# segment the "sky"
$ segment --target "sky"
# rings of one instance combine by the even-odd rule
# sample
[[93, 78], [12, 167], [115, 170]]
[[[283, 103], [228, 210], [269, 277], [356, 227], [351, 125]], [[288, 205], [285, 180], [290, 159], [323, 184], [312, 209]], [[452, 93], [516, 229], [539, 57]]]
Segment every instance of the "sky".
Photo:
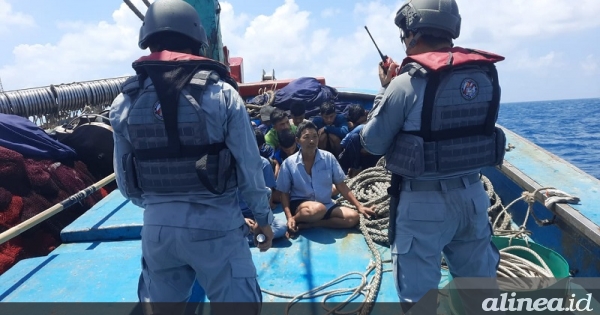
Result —
[[[298, 0], [220, 0], [222, 40], [232, 55], [244, 58], [244, 80], [248, 82], [261, 80], [263, 70], [269, 73], [274, 70], [277, 79], [292, 79], [304, 76], [325, 78], [327, 86], [376, 90], [380, 87], [376, 67], [381, 58], [363, 26], [368, 27], [382, 52], [399, 62], [406, 56], [399, 38], [399, 32], [393, 21], [395, 13], [404, 1]], [[502, 55], [507, 59], [497, 64], [502, 88], [502, 102], [516, 102], [592, 98], [600, 96], [600, 0], [457, 0], [462, 18], [461, 35], [455, 42], [456, 46], [479, 49]], [[0, 78], [5, 91], [132, 75], [131, 62], [150, 52], [140, 50], [137, 45], [140, 21], [121, 0], [63, 0], [53, 1], [31, 0], [0, 0]], [[142, 13], [147, 9], [141, 0], [132, 0]]]

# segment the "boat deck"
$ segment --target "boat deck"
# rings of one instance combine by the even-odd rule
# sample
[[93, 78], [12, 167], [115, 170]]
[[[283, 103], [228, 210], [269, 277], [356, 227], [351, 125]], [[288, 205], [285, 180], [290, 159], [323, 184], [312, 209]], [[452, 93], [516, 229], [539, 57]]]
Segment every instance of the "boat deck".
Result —
[[[137, 302], [137, 283], [141, 268], [141, 251], [140, 236], [143, 210], [127, 201], [118, 191], [114, 191], [62, 231], [61, 236], [66, 243], [57, 248], [47, 256], [23, 260], [4, 274], [0, 286], [0, 301], [8, 302]], [[362, 235], [358, 230], [311, 229], [301, 232], [295, 240], [278, 239], [269, 251], [261, 253], [255, 247], [251, 249], [262, 289], [278, 293], [295, 296], [322, 285], [348, 273], [360, 273], [350, 275], [341, 282], [326, 289], [353, 288], [359, 285], [363, 274], [373, 258]], [[387, 262], [377, 300], [383, 302], [394, 302], [398, 300], [391, 270], [391, 265]], [[286, 302], [291, 299], [278, 297], [263, 293], [263, 301]], [[389, 248], [377, 246], [384, 260], [390, 257]], [[444, 276], [440, 284], [440, 288], [446, 285], [449, 280], [446, 271], [442, 270]], [[348, 296], [331, 298], [333, 302], [342, 301]], [[276, 209], [276, 216], [284, 216], [280, 209]], [[320, 302], [323, 297], [319, 297], [309, 301]], [[196, 297], [200, 295], [206, 301], [201, 292], [195, 292]], [[369, 274], [369, 279], [374, 275], [374, 271]]]

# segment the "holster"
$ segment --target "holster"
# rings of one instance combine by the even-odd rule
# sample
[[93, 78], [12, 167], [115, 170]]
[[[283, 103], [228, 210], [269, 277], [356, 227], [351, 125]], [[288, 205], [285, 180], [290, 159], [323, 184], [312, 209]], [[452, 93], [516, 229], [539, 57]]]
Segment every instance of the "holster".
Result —
[[388, 235], [389, 245], [393, 244], [395, 237], [395, 231], [397, 210], [398, 204], [399, 206], [400, 189], [402, 182], [402, 176], [392, 173], [391, 180], [391, 184], [387, 191], [390, 197], [389, 220]]

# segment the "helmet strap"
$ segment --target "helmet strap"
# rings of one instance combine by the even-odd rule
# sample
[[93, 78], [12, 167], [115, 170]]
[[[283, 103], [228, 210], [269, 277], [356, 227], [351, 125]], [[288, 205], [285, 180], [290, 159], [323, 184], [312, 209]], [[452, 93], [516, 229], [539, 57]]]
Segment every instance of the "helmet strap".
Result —
[[403, 42], [405, 46], [405, 51], [408, 52], [408, 50], [414, 48], [417, 44], [418, 40], [421, 36], [422, 35], [421, 32], [417, 31], [409, 31], [414, 34], [413, 37], [408, 45], [407, 46], [404, 40]]
[[407, 50], [415, 47], [419, 38], [422, 36], [421, 32], [417, 31], [414, 35], [412, 39], [408, 45]]

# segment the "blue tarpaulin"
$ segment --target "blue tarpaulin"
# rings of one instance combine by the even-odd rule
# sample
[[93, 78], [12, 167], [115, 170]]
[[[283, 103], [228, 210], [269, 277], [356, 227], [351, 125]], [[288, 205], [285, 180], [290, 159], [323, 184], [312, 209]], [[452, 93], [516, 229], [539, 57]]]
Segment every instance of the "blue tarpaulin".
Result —
[[[305, 104], [306, 113], [305, 111], [306, 118], [310, 118], [319, 115], [319, 108], [322, 103], [327, 102], [333, 102], [338, 113], [342, 113], [347, 116], [348, 107], [354, 103], [338, 100], [338, 91], [334, 88], [326, 85], [322, 85], [316, 78], [310, 77], [302, 77], [291, 82], [286, 86], [276, 91], [273, 106], [284, 110], [289, 111], [292, 103], [297, 102], [301, 102]], [[245, 102], [249, 104], [260, 105], [266, 105], [269, 101], [269, 97], [264, 94], [253, 97]], [[255, 123], [260, 125], [260, 120], [256, 120]]]
[[335, 102], [338, 93], [336, 89], [326, 85], [322, 85], [317, 79], [310, 77], [302, 77], [291, 82], [286, 86], [276, 91], [275, 96], [275, 100], [273, 106], [285, 110], [289, 110], [292, 103], [297, 102], [302, 102], [305, 104], [307, 113], [318, 107], [323, 103], [327, 101], [331, 102]]
[[42, 129], [26, 118], [14, 115], [0, 114], [0, 146], [17, 152], [21, 154], [26, 158], [33, 158], [57, 160], [57, 161], [74, 160], [77, 156], [76, 152], [71, 148], [53, 139]]

